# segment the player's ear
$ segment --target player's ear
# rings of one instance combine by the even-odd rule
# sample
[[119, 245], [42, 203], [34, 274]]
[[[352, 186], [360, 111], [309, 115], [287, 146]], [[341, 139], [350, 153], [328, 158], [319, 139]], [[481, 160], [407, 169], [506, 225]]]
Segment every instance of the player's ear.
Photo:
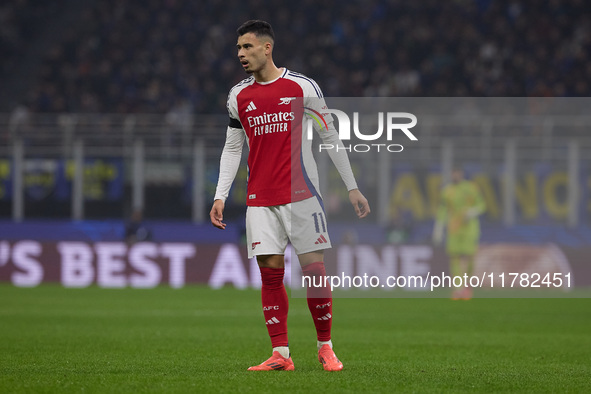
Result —
[[268, 55], [272, 53], [273, 44], [271, 42], [267, 41], [264, 46], [265, 46], [265, 54]]

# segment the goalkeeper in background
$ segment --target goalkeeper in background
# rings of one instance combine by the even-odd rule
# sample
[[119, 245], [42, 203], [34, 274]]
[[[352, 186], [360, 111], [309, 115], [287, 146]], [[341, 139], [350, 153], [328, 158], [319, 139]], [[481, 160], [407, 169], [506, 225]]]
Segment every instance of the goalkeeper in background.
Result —
[[[478, 249], [480, 234], [480, 226], [478, 218], [486, 209], [484, 200], [476, 184], [472, 181], [464, 179], [464, 171], [460, 168], [455, 168], [452, 173], [452, 182], [443, 188], [437, 213], [433, 234], [433, 240], [436, 245], [441, 244], [446, 226], [447, 234], [446, 250], [450, 260], [450, 270], [452, 276], [473, 275], [475, 257]], [[467, 286], [463, 288], [455, 288], [452, 294], [452, 299], [471, 299], [473, 290]]]

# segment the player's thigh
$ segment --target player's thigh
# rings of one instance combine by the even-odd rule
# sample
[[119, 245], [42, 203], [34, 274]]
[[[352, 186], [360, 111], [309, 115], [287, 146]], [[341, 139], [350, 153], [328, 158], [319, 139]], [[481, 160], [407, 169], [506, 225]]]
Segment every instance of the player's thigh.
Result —
[[247, 241], [248, 257], [251, 258], [257, 255], [283, 255], [288, 242], [288, 235], [279, 211], [279, 207], [252, 207], [248, 206], [246, 214], [246, 237]]
[[472, 234], [464, 233], [460, 233], [448, 236], [447, 245], [447, 250], [448, 254], [453, 255], [473, 255], [477, 252], [478, 244], [478, 238]]
[[328, 227], [325, 213], [320, 201], [316, 196], [308, 199], [288, 204], [289, 208], [284, 210], [282, 215], [289, 232], [289, 237], [295, 252], [298, 256], [307, 253], [327, 249], [331, 247], [331, 242], [328, 233]]

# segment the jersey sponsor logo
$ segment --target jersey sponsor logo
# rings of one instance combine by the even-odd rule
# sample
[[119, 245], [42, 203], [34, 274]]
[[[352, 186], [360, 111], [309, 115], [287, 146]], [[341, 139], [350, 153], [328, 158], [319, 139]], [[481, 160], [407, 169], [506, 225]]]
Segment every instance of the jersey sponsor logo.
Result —
[[264, 112], [262, 115], [256, 116], [248, 116], [247, 119], [248, 124], [252, 129], [254, 136], [279, 132], [284, 132], [288, 131], [289, 122], [293, 121], [296, 118], [294, 112], [286, 112], [268, 113]]
[[252, 250], [253, 250], [255, 249], [257, 245], [261, 244], [261, 242], [253, 242], [251, 246]]
[[296, 99], [296, 97], [282, 97], [284, 98], [280, 98], [280, 101], [278, 105], [289, 105], [291, 101]]
[[252, 100], [248, 105], [245, 111], [245, 112], [249, 112], [257, 109], [257, 108]]
[[294, 112], [286, 112], [268, 113], [264, 112], [261, 116], [250, 116], [247, 118], [249, 127], [253, 127], [273, 123], [279, 122], [292, 121], [296, 118]]
[[257, 136], [264, 135], [262, 134], [280, 133], [288, 131], [288, 123], [286, 122], [283, 122], [279, 123], [273, 123], [260, 126], [254, 128], [254, 135]]
[[256, 199], [256, 194], [251, 194], [247, 197], [250, 199]]

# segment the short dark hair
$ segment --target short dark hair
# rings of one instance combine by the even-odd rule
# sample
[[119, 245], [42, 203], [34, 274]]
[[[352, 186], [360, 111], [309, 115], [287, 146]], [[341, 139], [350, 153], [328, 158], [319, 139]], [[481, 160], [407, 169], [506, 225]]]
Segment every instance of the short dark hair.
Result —
[[269, 36], [274, 42], [275, 36], [273, 30], [271, 26], [268, 22], [260, 20], [250, 20], [243, 23], [236, 31], [239, 37], [247, 33], [254, 33], [257, 37], [262, 36]]

